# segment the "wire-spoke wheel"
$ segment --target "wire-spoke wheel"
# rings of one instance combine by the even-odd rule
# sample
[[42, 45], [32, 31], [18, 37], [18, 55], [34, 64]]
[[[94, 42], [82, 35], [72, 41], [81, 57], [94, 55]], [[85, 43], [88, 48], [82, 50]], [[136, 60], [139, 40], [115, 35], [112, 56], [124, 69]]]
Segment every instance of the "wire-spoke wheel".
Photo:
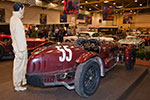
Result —
[[129, 70], [133, 68], [135, 64], [136, 58], [136, 52], [134, 48], [133, 47], [131, 54], [129, 58], [129, 61], [125, 63], [126, 68]]
[[100, 77], [100, 67], [97, 62], [90, 60], [88, 62], [82, 65], [79, 65], [76, 72], [75, 77], [75, 90], [80, 96], [84, 97], [88, 97], [95, 93], [99, 85]]
[[0, 60], [2, 58], [4, 54], [4, 50], [2, 46], [0, 46]]

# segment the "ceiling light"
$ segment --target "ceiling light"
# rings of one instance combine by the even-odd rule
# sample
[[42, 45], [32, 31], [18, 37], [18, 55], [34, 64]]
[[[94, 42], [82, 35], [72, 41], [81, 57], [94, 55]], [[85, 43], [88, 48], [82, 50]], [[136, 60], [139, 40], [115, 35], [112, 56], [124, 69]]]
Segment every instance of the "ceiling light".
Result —
[[98, 6], [98, 4], [94, 5], [97, 6]]
[[91, 13], [89, 11], [85, 11], [84, 13], [85, 15], [89, 15]]
[[83, 8], [83, 6], [80, 6], [80, 8]]
[[90, 7], [89, 10], [92, 10]]
[[139, 4], [139, 6], [142, 6], [142, 4]]
[[61, 2], [64, 3], [64, 0]]
[[136, 12], [133, 13], [136, 14]]
[[43, 1], [37, 0], [34, 1], [37, 3], [41, 3]]
[[85, 3], [88, 3], [88, 1], [85, 1]]
[[116, 5], [115, 1], [113, 4]]
[[48, 6], [51, 7], [56, 7], [57, 5], [58, 4], [49, 3]]
[[136, 0], [135, 0], [135, 2], [139, 2]]
[[124, 6], [116, 6], [116, 8], [122, 8]]
[[37, 2], [39, 2], [39, 0], [34, 0]]
[[107, 1], [104, 1], [104, 3], [108, 3], [110, 1], [105, 0]]

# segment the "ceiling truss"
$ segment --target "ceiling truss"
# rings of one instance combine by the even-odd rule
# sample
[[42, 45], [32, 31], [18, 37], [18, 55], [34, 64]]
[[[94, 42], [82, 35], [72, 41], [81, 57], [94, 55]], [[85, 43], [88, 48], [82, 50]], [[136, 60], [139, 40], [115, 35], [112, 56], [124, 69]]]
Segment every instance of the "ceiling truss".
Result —
[[[123, 6], [123, 7], [119, 9], [117, 8], [115, 8], [115, 11], [121, 11], [136, 10], [146, 9], [150, 9], [150, 5], [149, 2], [150, 0], [137, 0], [137, 2], [134, 1], [136, 0], [80, 0], [79, 6], [83, 6], [83, 8], [78, 7], [81, 9], [79, 10], [82, 10], [92, 12], [102, 12], [102, 10], [103, 6], [112, 5], [116, 7], [119, 6]], [[40, 0], [38, 1], [43, 2], [44, 5], [40, 5], [41, 8], [41, 6], [46, 8], [47, 9], [56, 9], [63, 8], [64, 4], [61, 2], [64, 0]], [[27, 2], [31, 0], [0, 0], [3, 1], [8, 1], [15, 2], [19, 1], [22, 2], [20, 1]], [[53, 4], [57, 5], [55, 6], [51, 6], [49, 5], [50, 3]], [[108, 3], [104, 3], [104, 1], [109, 1]], [[142, 4], [142, 6], [138, 6], [141, 4]], [[90, 11], [89, 9], [90, 7]], [[87, 1], [89, 2], [86, 2]], [[46, 4], [48, 5], [45, 5]], [[96, 6], [97, 5], [99, 6]]]

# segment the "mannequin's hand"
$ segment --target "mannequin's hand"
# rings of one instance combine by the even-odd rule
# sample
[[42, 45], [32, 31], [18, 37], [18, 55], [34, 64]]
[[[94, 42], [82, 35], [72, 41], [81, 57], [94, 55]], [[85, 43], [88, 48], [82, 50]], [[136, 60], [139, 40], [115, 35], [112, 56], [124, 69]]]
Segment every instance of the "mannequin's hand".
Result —
[[18, 55], [17, 55], [19, 59], [23, 59], [24, 54], [22, 53], [24, 52], [18, 52]]

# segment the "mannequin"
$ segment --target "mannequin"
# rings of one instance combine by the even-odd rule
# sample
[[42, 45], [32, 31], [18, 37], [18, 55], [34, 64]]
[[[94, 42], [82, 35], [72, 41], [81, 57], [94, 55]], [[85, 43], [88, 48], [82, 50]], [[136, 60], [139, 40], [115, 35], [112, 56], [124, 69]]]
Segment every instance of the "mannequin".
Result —
[[25, 76], [26, 72], [27, 62], [27, 46], [26, 41], [25, 32], [23, 24], [21, 20], [23, 18], [24, 10], [25, 7], [24, 6], [22, 3], [15, 3], [13, 7], [14, 9], [12, 17], [10, 19], [10, 29], [12, 41], [13, 50], [15, 55], [15, 57], [13, 65], [13, 83], [15, 91], [23, 91], [27, 89], [26, 87], [23, 87], [23, 85], [27, 84]]

